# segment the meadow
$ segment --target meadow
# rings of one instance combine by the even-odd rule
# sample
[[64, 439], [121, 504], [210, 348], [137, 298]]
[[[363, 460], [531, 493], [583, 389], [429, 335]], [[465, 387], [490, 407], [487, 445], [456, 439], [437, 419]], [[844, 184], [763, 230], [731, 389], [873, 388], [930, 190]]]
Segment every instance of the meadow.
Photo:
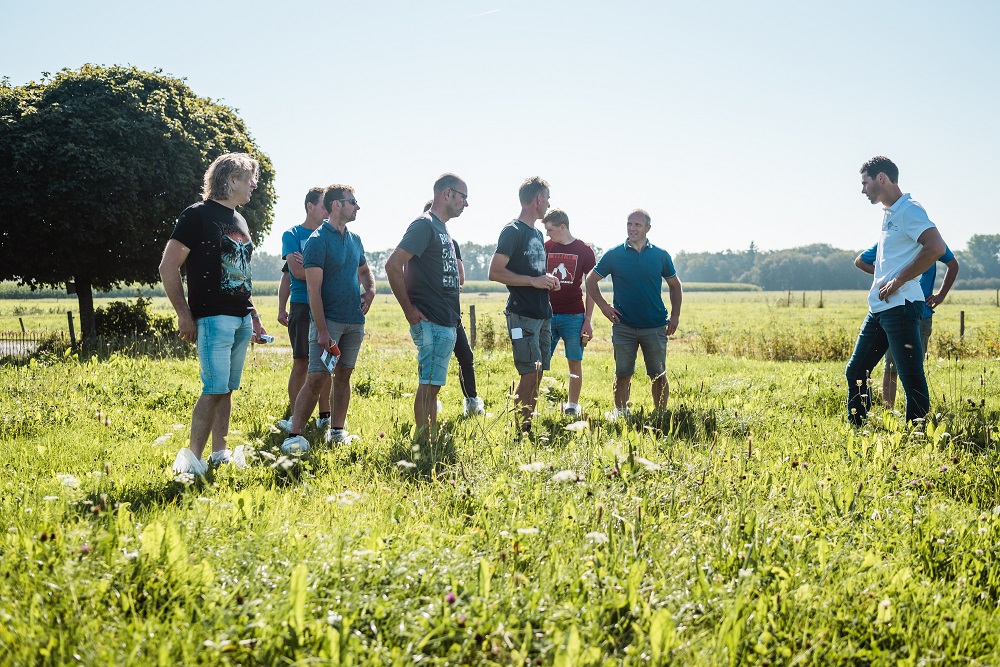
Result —
[[[917, 427], [904, 425], [899, 413], [876, 407], [865, 429], [850, 428], [844, 417], [844, 362], [866, 309], [862, 292], [812, 293], [689, 293], [668, 352], [669, 410], [654, 414], [646, 377], [633, 381], [634, 414], [625, 422], [608, 422], [613, 368], [608, 323], [598, 314], [584, 361], [584, 420], [576, 423], [559, 412], [568, 376], [560, 347], [541, 386], [540, 410], [531, 434], [520, 434], [509, 394], [514, 377], [503, 329], [501, 294], [468, 293], [462, 303], [477, 306], [477, 371], [488, 415], [463, 419], [455, 363], [442, 394], [442, 437], [430, 447], [412, 449], [411, 437], [415, 363], [405, 324], [391, 296], [377, 296], [355, 377], [348, 429], [359, 438], [344, 446], [321, 445], [315, 430], [305, 433], [316, 446], [302, 457], [281, 457], [275, 421], [285, 414], [290, 350], [282, 345], [252, 347], [234, 404], [232, 441], [254, 451], [249, 469], [215, 468], [203, 482], [173, 475], [169, 465], [187, 438], [191, 408], [200, 390], [196, 359], [59, 353], [0, 366], [0, 517], [0, 664], [659, 665], [1000, 665], [997, 619], [1000, 596], [1000, 314], [992, 292], [956, 292], [938, 310], [927, 369], [933, 415]], [[0, 330], [65, 327], [67, 299], [0, 300]], [[283, 342], [274, 296], [258, 298], [266, 327]], [[154, 298], [154, 313], [170, 312], [165, 299]], [[958, 337], [961, 310], [965, 310], [966, 336]]]

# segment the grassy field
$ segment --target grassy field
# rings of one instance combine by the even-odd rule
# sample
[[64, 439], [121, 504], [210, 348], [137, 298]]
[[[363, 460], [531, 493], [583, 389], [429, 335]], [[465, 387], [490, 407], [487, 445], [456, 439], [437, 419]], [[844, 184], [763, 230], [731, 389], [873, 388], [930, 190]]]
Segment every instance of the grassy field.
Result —
[[[877, 408], [862, 431], [845, 424], [844, 354], [837, 341], [852, 340], [864, 314], [863, 292], [817, 295], [703, 293], [689, 294], [667, 360], [672, 395], [666, 414], [650, 414], [649, 381], [638, 376], [632, 388], [637, 412], [627, 423], [607, 423], [613, 370], [607, 323], [600, 320], [584, 361], [585, 424], [574, 424], [557, 410], [568, 379], [560, 348], [541, 388], [540, 413], [530, 438], [519, 435], [508, 394], [514, 377], [496, 295], [467, 295], [479, 318], [478, 377], [489, 415], [464, 420], [455, 369], [442, 393], [444, 438], [433, 447], [413, 452], [410, 442], [415, 365], [404, 322], [390, 296], [378, 296], [357, 368], [348, 428], [360, 438], [340, 448], [319, 445], [299, 459], [280, 458], [274, 421], [285, 412], [288, 347], [253, 346], [233, 410], [233, 440], [258, 452], [249, 470], [218, 468], [203, 482], [176, 479], [168, 470], [178, 448], [187, 441], [190, 410], [200, 390], [196, 359], [46, 357], [28, 364], [0, 366], [0, 447], [2, 538], [0, 569], [0, 664], [403, 664], [1000, 665], [1000, 636], [996, 631], [1000, 583], [1000, 354], [996, 351], [998, 313], [991, 292], [953, 293], [934, 319], [937, 346], [927, 366], [934, 417], [917, 429], [905, 427], [898, 414]], [[0, 329], [61, 328], [69, 301], [0, 301]], [[274, 297], [260, 298], [266, 325], [282, 341]], [[966, 311], [966, 337], [958, 340], [958, 314]]]

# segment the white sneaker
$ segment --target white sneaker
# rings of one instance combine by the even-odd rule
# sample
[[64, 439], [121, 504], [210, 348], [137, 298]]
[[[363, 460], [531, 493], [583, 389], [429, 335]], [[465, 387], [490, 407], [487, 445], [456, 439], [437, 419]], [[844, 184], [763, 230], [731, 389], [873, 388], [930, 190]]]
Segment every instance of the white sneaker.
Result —
[[444, 407], [442, 402], [439, 399], [436, 403], [436, 409], [438, 413], [444, 412], [443, 411]]
[[203, 459], [197, 459], [189, 448], [182, 448], [178, 453], [172, 467], [173, 471], [180, 473], [186, 473], [204, 476], [208, 470], [208, 463]]
[[477, 397], [466, 397], [464, 400], [464, 416], [475, 415], [481, 415], [485, 414], [484, 403], [481, 397], [475, 396]]
[[221, 465], [228, 464], [239, 469], [244, 469], [248, 467], [246, 460], [245, 449], [244, 445], [238, 445], [235, 450], [226, 449], [218, 452], [214, 451], [210, 454], [208, 461], [209, 465]]
[[345, 427], [340, 429], [330, 429], [326, 434], [325, 441], [329, 443], [347, 443], [349, 435]]
[[605, 417], [609, 422], [613, 422], [619, 419], [623, 419], [629, 416], [630, 412], [629, 407], [623, 408], [615, 408], [614, 410], [605, 413]]
[[322, 430], [329, 428], [331, 421], [330, 417], [325, 418], [317, 417], [315, 421], [315, 425], [317, 429]]
[[564, 403], [563, 410], [564, 414], [571, 416], [581, 416], [582, 412], [582, 409], [580, 405], [575, 403]]
[[279, 428], [287, 433], [291, 433], [291, 419], [282, 419], [277, 422], [278, 429]]
[[308, 451], [310, 447], [309, 441], [300, 435], [299, 436], [289, 437], [281, 444], [280, 448], [285, 454], [302, 453]]
[[232, 459], [232, 451], [228, 449], [218, 451], [213, 451], [210, 455], [208, 461], [210, 465], [221, 465], [230, 463]]

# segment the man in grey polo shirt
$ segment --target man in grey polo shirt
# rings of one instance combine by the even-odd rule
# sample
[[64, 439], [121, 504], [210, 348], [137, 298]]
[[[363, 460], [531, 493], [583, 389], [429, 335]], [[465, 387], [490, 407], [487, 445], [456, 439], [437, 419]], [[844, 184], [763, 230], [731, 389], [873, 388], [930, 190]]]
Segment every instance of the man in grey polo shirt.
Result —
[[[648, 241], [647, 236], [652, 220], [645, 210], [637, 209], [627, 217], [628, 240], [623, 244], [609, 249], [586, 279], [587, 293], [611, 322], [616, 368], [614, 393], [615, 409], [608, 415], [611, 420], [628, 415], [631, 379], [634, 373], [638, 349], [642, 347], [647, 374], [651, 378], [654, 408], [665, 408], [669, 392], [669, 385], [665, 372], [665, 357], [668, 337], [677, 330], [684, 292], [668, 252]], [[610, 305], [600, 293], [599, 280], [611, 275], [614, 292], [614, 306]], [[668, 284], [671, 305], [669, 316], [662, 299], [662, 281]]]
[[438, 178], [433, 187], [434, 197], [430, 209], [410, 224], [399, 244], [386, 262], [386, 273], [392, 290], [410, 326], [411, 337], [418, 350], [418, 387], [414, 402], [414, 411], [419, 440], [434, 437], [437, 420], [437, 395], [446, 381], [448, 367], [455, 345], [460, 312], [460, 280], [456, 254], [446, 223], [460, 215], [468, 205], [468, 187], [460, 177], [449, 173]]
[[309, 449], [309, 442], [300, 435], [316, 403], [322, 383], [331, 373], [320, 357], [336, 341], [341, 351], [333, 377], [331, 429], [327, 439], [341, 443], [347, 440], [346, 420], [351, 394], [351, 377], [364, 335], [365, 316], [375, 296], [375, 280], [368, 266], [360, 236], [347, 230], [348, 223], [355, 220], [360, 207], [352, 187], [344, 185], [331, 185], [325, 191], [323, 201], [329, 217], [310, 237], [302, 252], [312, 321], [309, 336], [309, 362], [306, 380], [296, 399], [288, 437], [280, 447], [285, 453], [300, 452]]
[[525, 179], [519, 189], [520, 215], [503, 227], [489, 269], [489, 279], [507, 285], [509, 292], [506, 310], [508, 333], [511, 339], [515, 367], [520, 376], [516, 391], [516, 404], [520, 405], [523, 429], [529, 431], [537, 400], [537, 392], [543, 371], [549, 369], [551, 354], [551, 333], [550, 322], [552, 313], [548, 291], [560, 289], [559, 279], [546, 271], [546, 254], [542, 232], [535, 227], [535, 223], [543, 218], [549, 206], [549, 184], [539, 177]]

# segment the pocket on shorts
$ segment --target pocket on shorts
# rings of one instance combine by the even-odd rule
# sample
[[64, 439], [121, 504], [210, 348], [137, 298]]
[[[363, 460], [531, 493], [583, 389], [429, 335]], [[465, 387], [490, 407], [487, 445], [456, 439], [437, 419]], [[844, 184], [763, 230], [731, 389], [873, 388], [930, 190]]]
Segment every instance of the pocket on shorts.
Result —
[[410, 326], [409, 328], [411, 339], [417, 347], [421, 347], [422, 335], [422, 324], [423, 323], [419, 322]]

